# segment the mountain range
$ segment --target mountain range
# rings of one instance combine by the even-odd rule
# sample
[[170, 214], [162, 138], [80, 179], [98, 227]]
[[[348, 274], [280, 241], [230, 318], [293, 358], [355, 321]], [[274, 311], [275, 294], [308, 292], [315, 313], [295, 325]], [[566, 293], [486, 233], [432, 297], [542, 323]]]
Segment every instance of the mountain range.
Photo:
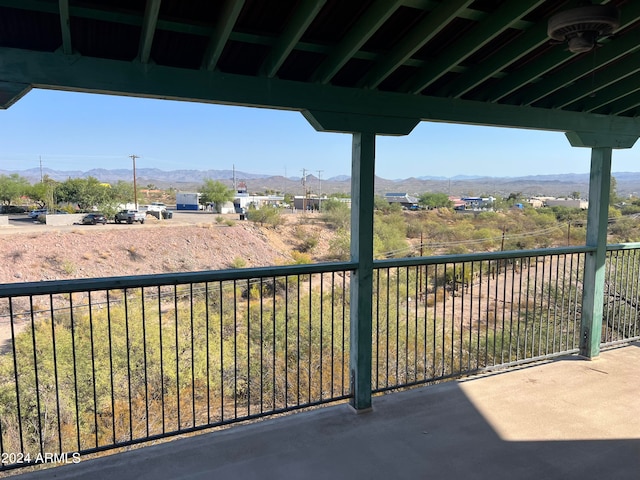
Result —
[[[589, 174], [566, 174], [539, 175], [516, 177], [490, 177], [461, 175], [452, 177], [424, 176], [393, 180], [376, 177], [375, 190], [377, 194], [400, 192], [416, 195], [424, 192], [447, 193], [451, 195], [486, 196], [506, 196], [513, 192], [529, 195], [568, 196], [578, 191], [584, 199], [588, 194]], [[302, 194], [305, 188], [315, 194], [346, 193], [350, 192], [350, 178], [347, 174], [324, 179], [309, 174], [303, 182], [301, 177], [274, 176], [230, 170], [174, 170], [168, 171], [152, 168], [141, 168], [136, 170], [136, 183], [141, 188], [173, 188], [180, 191], [196, 191], [199, 185], [206, 179], [214, 179], [232, 187], [234, 182], [244, 182], [249, 192], [279, 191], [294, 194]], [[17, 173], [35, 184], [45, 175], [57, 181], [63, 181], [69, 178], [81, 178], [94, 177], [105, 183], [134, 180], [132, 169], [93, 169], [85, 171], [60, 171], [44, 168], [33, 168], [19, 171], [0, 170], [0, 174], [7, 175]], [[616, 172], [612, 174], [616, 180], [618, 196], [640, 195], [640, 172]]]

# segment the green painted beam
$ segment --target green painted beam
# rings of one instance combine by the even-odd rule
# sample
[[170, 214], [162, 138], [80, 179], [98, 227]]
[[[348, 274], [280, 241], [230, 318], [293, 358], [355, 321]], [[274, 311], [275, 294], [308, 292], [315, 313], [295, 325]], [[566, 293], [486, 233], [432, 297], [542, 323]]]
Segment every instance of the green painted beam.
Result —
[[[99, 10], [71, 5], [70, 12], [72, 17], [91, 19], [138, 27], [142, 27], [144, 20], [144, 16], [134, 12]], [[213, 37], [216, 32], [215, 27], [201, 24], [190, 23], [158, 18], [156, 25], [156, 30], [160, 30], [206, 37]], [[18, 3], [14, 0], [0, 0], [0, 7], [5, 6], [11, 8], [16, 8], [54, 14], [59, 15], [58, 11], [53, 4], [39, 0], [25, 0]], [[246, 32], [231, 31], [227, 39], [257, 45], [263, 45], [273, 49], [279, 39], [272, 36]], [[317, 53], [329, 56], [335, 48], [331, 45], [308, 42], [298, 42], [295, 46], [295, 50]], [[359, 50], [352, 54], [354, 58], [376, 61], [382, 57], [379, 53]], [[402, 64], [419, 68], [424, 65], [424, 61], [409, 58]], [[380, 0], [383, 4], [387, 0]]]
[[[439, 2], [431, 0], [403, 0], [402, 4], [407, 7], [423, 10], [432, 10], [437, 6]], [[486, 16], [486, 12], [476, 9], [468, 8], [460, 12], [459, 17], [467, 20], [478, 21]], [[524, 30], [531, 26], [531, 22], [523, 20], [519, 20], [514, 26], [514, 28]]]
[[[634, 92], [606, 106], [606, 108], [602, 108], [593, 113], [617, 115], [628, 112], [639, 107], [640, 107], [640, 92]], [[638, 114], [636, 113], [634, 116]]]
[[31, 85], [22, 83], [4, 82], [0, 80], [0, 109], [7, 109], [31, 90]]
[[611, 175], [611, 156], [612, 152], [610, 148], [592, 148], [589, 193], [589, 203], [586, 240], [587, 246], [596, 246], [596, 252], [587, 255], [585, 260], [583, 284], [580, 348], [580, 354], [588, 358], [598, 357], [601, 340], [604, 292], [606, 248], [610, 183]]
[[474, 99], [485, 101], [498, 101], [528, 84], [534, 79], [538, 79], [561, 64], [570, 59], [575, 55], [565, 49], [561, 46], [557, 46], [557, 49], [547, 53], [537, 61], [509, 74], [504, 78], [492, 89], [486, 89], [474, 96]]
[[565, 88], [538, 104], [543, 107], [564, 108], [576, 103], [576, 108], [569, 108], [585, 111], [592, 111], [596, 108], [587, 109], [578, 106], [578, 102], [589, 97], [593, 98], [603, 96], [603, 99], [612, 90], [620, 90], [621, 82], [630, 77], [635, 77], [640, 71], [640, 58], [637, 54], [631, 57], [608, 67], [605, 75], [599, 75], [597, 72], [584, 78], [578, 82]]
[[73, 52], [71, 35], [70, 24], [69, 4], [68, 0], [59, 0], [59, 12], [61, 29], [62, 43], [62, 52], [67, 55], [71, 55]]
[[0, 81], [26, 84], [40, 88], [133, 96], [282, 109], [318, 111], [456, 123], [524, 128], [557, 131], [575, 131], [601, 133], [615, 132], [621, 135], [634, 136], [640, 132], [640, 118], [622, 117], [496, 104], [457, 99], [422, 96], [290, 81], [161, 66], [156, 65], [144, 70], [136, 63], [79, 56], [69, 62], [69, 57], [55, 53], [27, 51], [0, 47]]
[[510, 64], [519, 60], [535, 49], [549, 41], [546, 35], [547, 29], [546, 24], [540, 23], [525, 31], [517, 41], [507, 46], [504, 51], [500, 56], [492, 56], [470, 70], [468, 74], [464, 74], [457, 79], [442, 87], [437, 93], [438, 96], [450, 96], [459, 98], [486, 80], [497, 75]]
[[302, 114], [317, 131], [345, 133], [351, 133], [355, 132], [379, 134], [384, 135], [408, 135], [421, 120], [414, 118], [388, 117], [380, 116], [330, 112], [315, 110], [312, 111], [304, 110]]
[[572, 146], [576, 147], [599, 148], [623, 149], [632, 148], [640, 135], [625, 135], [614, 132], [588, 132], [570, 131], [565, 134]]
[[323, 62], [314, 74], [312, 80], [321, 83], [328, 83], [338, 72], [356, 53], [368, 40], [391, 16], [402, 2], [402, 0], [376, 0], [360, 18], [331, 53], [329, 57]]
[[372, 307], [373, 287], [373, 236], [375, 161], [375, 135], [367, 133], [354, 133], [352, 142], [351, 204], [351, 237], [350, 250], [352, 263], [356, 263], [357, 267], [350, 280], [350, 365], [351, 405], [357, 410], [365, 410], [371, 408], [372, 377]]
[[214, 70], [220, 57], [231, 32], [244, 5], [245, 0], [226, 0], [224, 4], [222, 12], [217, 20], [214, 28], [214, 32], [209, 41], [202, 63], [202, 69], [210, 71]]
[[621, 80], [600, 89], [593, 95], [588, 98], [585, 98], [578, 104], [581, 111], [592, 112], [615, 102], [620, 99], [624, 100], [631, 94], [640, 91], [640, 68], [635, 74], [627, 77], [621, 77]]
[[429, 13], [401, 40], [397, 46], [381, 59], [361, 81], [358, 86], [374, 89], [388, 76], [392, 73], [431, 39], [435, 37], [447, 23], [457, 16], [473, 2], [473, 0], [450, 0], [442, 3]]
[[141, 63], [145, 64], [149, 62], [151, 50], [156, 29], [161, 4], [161, 0], [147, 0], [142, 26], [142, 30], [140, 38], [138, 59]]
[[460, 63], [494, 39], [507, 29], [511, 28], [520, 19], [542, 4], [545, 0], [526, 2], [507, 2], [497, 11], [486, 17], [475, 26], [469, 33], [449, 47], [446, 51], [425, 65], [425, 67], [414, 76], [408, 80], [402, 90], [417, 94], [437, 80], [454, 66]]
[[303, 0], [298, 6], [293, 16], [288, 22], [285, 30], [275, 43], [270, 53], [265, 60], [262, 67], [262, 73], [268, 77], [274, 77], [277, 72], [286, 59], [297, 44], [308, 27], [326, 3], [326, 0]]

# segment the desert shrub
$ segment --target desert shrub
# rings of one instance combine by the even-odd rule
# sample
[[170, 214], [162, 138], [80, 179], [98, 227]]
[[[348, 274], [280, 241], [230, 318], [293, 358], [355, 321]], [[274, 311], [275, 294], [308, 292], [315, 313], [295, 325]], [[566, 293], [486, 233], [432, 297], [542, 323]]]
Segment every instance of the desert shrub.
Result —
[[294, 237], [301, 242], [298, 247], [299, 252], [303, 253], [312, 251], [319, 243], [319, 233], [311, 231], [299, 225], [294, 229]]
[[312, 260], [309, 254], [297, 251], [293, 250], [295, 251], [290, 252], [293, 259], [293, 264], [311, 264]]
[[344, 229], [340, 229], [329, 243], [329, 257], [336, 260], [341, 261], [345, 261], [349, 260], [350, 256], [350, 235], [348, 230]]
[[348, 205], [336, 199], [330, 199], [323, 203], [323, 212], [321, 218], [327, 225], [329, 227], [336, 230], [343, 229], [348, 229], [350, 225], [350, 219], [351, 213]]
[[232, 268], [237, 268], [235, 269], [247, 267], [246, 266], [247, 264], [246, 260], [241, 257], [235, 257], [231, 263], [230, 266]]
[[406, 222], [406, 234], [407, 238], [420, 238], [422, 234], [424, 237], [425, 228], [423, 222], [419, 219], [412, 219]]
[[275, 227], [284, 223], [284, 219], [283, 219], [279, 210], [275, 208], [264, 207], [260, 209], [251, 208], [247, 211], [246, 216], [248, 220], [264, 225]]
[[388, 215], [376, 215], [374, 222], [374, 255], [379, 258], [396, 257], [401, 257], [407, 255], [408, 244], [406, 238], [406, 224], [403, 216], [398, 213], [393, 213]]

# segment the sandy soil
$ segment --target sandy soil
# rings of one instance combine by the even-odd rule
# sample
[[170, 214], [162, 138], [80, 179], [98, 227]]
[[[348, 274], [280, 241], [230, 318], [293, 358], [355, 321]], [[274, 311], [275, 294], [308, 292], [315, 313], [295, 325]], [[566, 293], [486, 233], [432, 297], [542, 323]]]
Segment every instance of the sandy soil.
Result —
[[300, 229], [317, 234], [321, 239], [316, 249], [310, 252], [314, 261], [321, 261], [328, 248], [327, 232], [322, 232], [320, 225], [314, 225], [312, 216], [286, 216], [286, 224], [275, 228], [263, 227], [247, 221], [235, 221], [228, 217], [219, 222], [220, 216], [200, 215], [189, 219], [163, 222], [150, 220], [144, 224], [59, 227], [32, 226], [22, 227], [1, 227], [0, 244], [3, 260], [0, 264], [0, 284], [24, 282], [192, 271], [287, 264], [292, 262], [291, 252], [300, 248]]

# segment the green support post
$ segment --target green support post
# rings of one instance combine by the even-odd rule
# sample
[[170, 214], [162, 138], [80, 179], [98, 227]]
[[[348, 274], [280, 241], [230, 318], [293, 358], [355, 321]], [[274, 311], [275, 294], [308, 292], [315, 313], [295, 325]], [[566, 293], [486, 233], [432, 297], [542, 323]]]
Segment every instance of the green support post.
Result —
[[584, 270], [581, 325], [580, 354], [588, 358], [593, 358], [599, 356], [601, 338], [604, 294], [605, 265], [607, 238], [608, 214], [610, 190], [612, 149], [608, 147], [592, 148], [589, 193], [589, 203], [586, 242], [587, 246], [596, 247], [596, 251], [587, 255]]
[[357, 268], [351, 279], [350, 289], [350, 378], [352, 399], [350, 404], [358, 411], [370, 409], [372, 386], [371, 376], [372, 366], [372, 304], [373, 282], [373, 225], [375, 162], [375, 133], [354, 133], [352, 144], [352, 164], [351, 187], [352, 208], [351, 213], [351, 260], [357, 263]]

